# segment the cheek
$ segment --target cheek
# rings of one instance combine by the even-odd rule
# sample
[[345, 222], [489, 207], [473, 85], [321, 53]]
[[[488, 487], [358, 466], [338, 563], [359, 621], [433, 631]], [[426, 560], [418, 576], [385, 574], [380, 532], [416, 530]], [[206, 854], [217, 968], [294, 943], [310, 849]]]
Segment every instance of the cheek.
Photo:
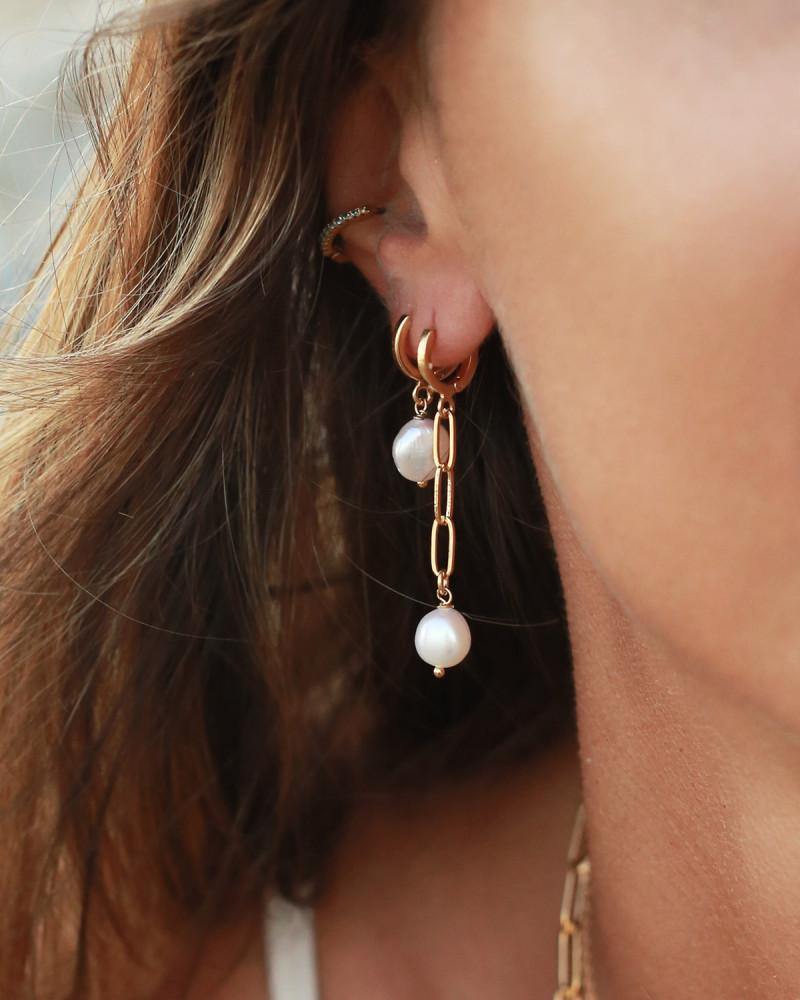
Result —
[[792, 678], [797, 711], [800, 581], [800, 41], [794, 23], [762, 48], [748, 49], [754, 26], [725, 23], [709, 40], [694, 23], [659, 22], [652, 10], [668, 6], [587, 3], [580, 5], [445, 3], [433, 36], [444, 155], [480, 271], [518, 372], [550, 472], [578, 537], [621, 602], [667, 644], [750, 691], [768, 684], [786, 703]]

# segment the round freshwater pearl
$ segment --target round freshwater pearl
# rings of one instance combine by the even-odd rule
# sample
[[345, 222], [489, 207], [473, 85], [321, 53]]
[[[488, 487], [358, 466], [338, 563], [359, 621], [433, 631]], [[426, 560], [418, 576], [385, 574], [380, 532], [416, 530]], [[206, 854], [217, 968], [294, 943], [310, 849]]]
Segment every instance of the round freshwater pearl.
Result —
[[420, 620], [415, 633], [415, 645], [418, 654], [423, 661], [435, 667], [449, 668], [461, 662], [467, 655], [471, 646], [471, 635], [469, 626], [463, 615], [452, 607], [440, 607], [428, 613]]
[[[396, 466], [401, 475], [414, 482], [426, 482], [433, 477], [435, 470], [433, 455], [433, 435], [434, 421], [429, 418], [415, 418], [408, 421], [397, 434], [392, 445], [392, 455]], [[446, 459], [449, 449], [449, 434], [443, 425], [440, 429], [440, 451], [442, 459]]]

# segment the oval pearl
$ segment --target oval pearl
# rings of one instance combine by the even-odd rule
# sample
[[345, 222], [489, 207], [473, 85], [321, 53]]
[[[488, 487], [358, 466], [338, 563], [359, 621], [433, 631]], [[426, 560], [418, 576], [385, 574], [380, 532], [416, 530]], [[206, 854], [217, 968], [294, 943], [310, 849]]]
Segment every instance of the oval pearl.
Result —
[[420, 621], [415, 632], [415, 644], [417, 652], [421, 659], [432, 666], [446, 668], [454, 666], [462, 661], [467, 655], [471, 646], [471, 635], [469, 626], [463, 615], [452, 607], [440, 607], [429, 612]]
[[[396, 466], [401, 475], [414, 482], [426, 482], [433, 477], [435, 470], [433, 455], [433, 435], [434, 421], [429, 418], [415, 418], [408, 421], [397, 434], [392, 445], [392, 455]], [[445, 461], [449, 450], [449, 435], [446, 427], [440, 426], [440, 454]]]

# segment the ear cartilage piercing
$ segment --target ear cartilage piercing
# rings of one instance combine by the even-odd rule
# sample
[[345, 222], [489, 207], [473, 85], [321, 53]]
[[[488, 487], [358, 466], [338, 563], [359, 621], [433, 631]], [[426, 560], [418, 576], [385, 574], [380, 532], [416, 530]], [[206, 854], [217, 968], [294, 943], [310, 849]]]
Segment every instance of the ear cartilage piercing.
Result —
[[340, 237], [342, 229], [352, 223], [368, 217], [384, 214], [386, 210], [384, 207], [373, 207], [362, 205], [339, 215], [326, 224], [320, 235], [320, 248], [323, 255], [336, 262], [341, 263], [347, 262], [348, 258], [341, 246]]
[[[404, 315], [398, 322], [393, 340], [394, 359], [404, 373], [415, 381], [412, 397], [415, 414], [399, 431], [393, 443], [392, 454], [399, 473], [423, 487], [433, 480], [433, 519], [430, 544], [430, 559], [439, 607], [429, 612], [420, 621], [415, 632], [415, 647], [421, 659], [432, 666], [436, 678], [444, 677], [445, 671], [461, 662], [467, 655], [471, 646], [470, 628], [465, 618], [454, 606], [450, 583], [455, 567], [456, 538], [454, 516], [456, 441], [455, 394], [467, 387], [476, 370], [477, 354], [471, 355], [454, 369], [446, 370], [435, 368], [430, 361], [436, 334], [433, 328], [424, 330], [418, 347], [416, 364], [409, 358], [406, 345], [410, 327], [410, 317]], [[436, 413], [432, 420], [426, 413], [437, 395]], [[443, 531], [446, 541], [446, 551], [440, 559], [440, 535]]]

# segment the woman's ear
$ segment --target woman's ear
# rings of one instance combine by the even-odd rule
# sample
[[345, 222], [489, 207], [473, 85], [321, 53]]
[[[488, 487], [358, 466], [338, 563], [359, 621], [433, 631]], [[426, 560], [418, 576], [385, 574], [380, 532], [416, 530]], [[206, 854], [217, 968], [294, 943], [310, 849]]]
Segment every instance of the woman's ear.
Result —
[[334, 118], [326, 178], [327, 203], [331, 217], [360, 205], [382, 206], [386, 212], [351, 223], [341, 234], [349, 263], [357, 267], [385, 302], [393, 324], [403, 314], [411, 315], [410, 349], [415, 350], [423, 329], [434, 326], [438, 332], [433, 362], [444, 367], [455, 364], [477, 350], [495, 323], [470, 263], [466, 233], [456, 212], [437, 148], [437, 133], [431, 110], [417, 99], [410, 74], [419, 71], [415, 64], [395, 58], [370, 59], [360, 80], [342, 102]]

